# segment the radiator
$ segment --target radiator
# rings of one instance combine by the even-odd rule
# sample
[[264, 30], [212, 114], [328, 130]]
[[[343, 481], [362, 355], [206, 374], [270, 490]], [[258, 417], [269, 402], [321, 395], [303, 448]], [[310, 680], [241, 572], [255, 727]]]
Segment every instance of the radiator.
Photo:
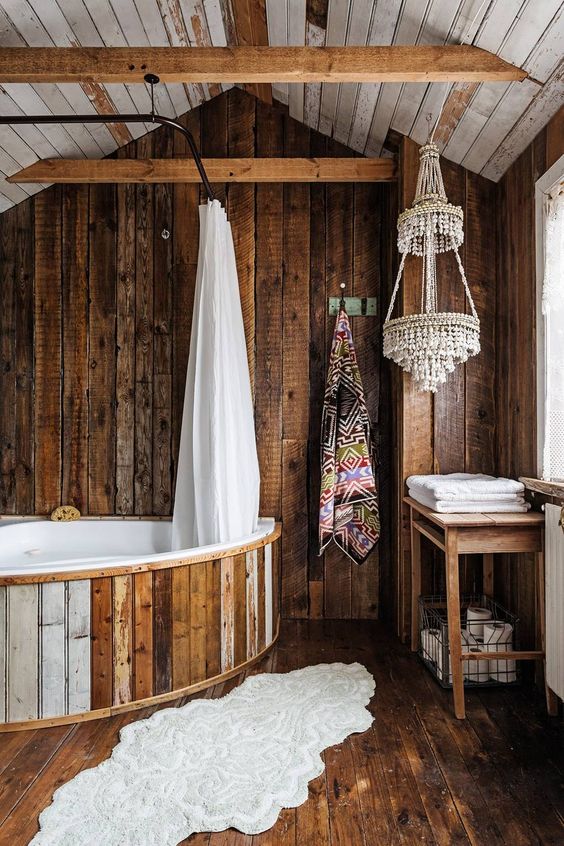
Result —
[[545, 504], [546, 528], [545, 559], [546, 579], [546, 683], [559, 697], [564, 699], [564, 510], [559, 505]]

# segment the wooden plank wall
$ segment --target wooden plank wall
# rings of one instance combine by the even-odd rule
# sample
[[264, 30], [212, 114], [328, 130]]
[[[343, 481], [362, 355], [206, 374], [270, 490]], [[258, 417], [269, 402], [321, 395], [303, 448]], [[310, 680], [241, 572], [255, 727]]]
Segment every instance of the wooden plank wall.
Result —
[[[83, 513], [169, 515], [172, 507], [198, 247], [198, 185], [65, 185], [51, 188], [0, 216], [1, 307], [0, 428], [0, 513], [48, 513], [61, 502], [74, 503]], [[262, 478], [261, 514], [283, 519], [282, 582], [283, 614], [292, 617], [377, 617], [379, 606], [389, 609], [388, 580], [380, 584], [380, 567], [391, 573], [387, 518], [380, 547], [360, 570], [333, 549], [322, 558], [317, 557], [317, 514], [319, 490], [319, 436], [322, 400], [333, 321], [326, 313], [328, 296], [338, 296], [340, 281], [347, 282], [348, 292], [377, 297], [381, 308], [380, 276], [388, 277], [385, 241], [390, 231], [383, 218], [395, 185], [243, 185], [215, 186], [218, 198], [226, 202], [234, 233], [248, 352], [255, 392], [257, 437]], [[266, 104], [235, 88], [183, 117], [206, 156], [353, 155], [350, 151], [290, 119], [284, 107]], [[382, 390], [379, 319], [355, 317], [353, 326], [369, 404], [385, 465], [390, 452], [390, 397]], [[163, 128], [121, 149], [118, 156], [186, 156], [185, 140]], [[163, 576], [154, 613], [160, 627], [171, 625], [171, 593], [185, 589]], [[123, 602], [132, 586], [123, 584], [121, 597], [109, 597], [100, 583], [92, 613], [105, 619], [112, 602]], [[194, 573], [189, 595], [195, 597], [207, 578], [221, 579], [221, 574]], [[391, 496], [389, 472], [379, 480], [384, 516]], [[159, 649], [157, 628], [142, 648]], [[246, 575], [235, 566], [234, 579]]]
[[[536, 344], [536, 256], [535, 233], [535, 181], [564, 154], [564, 109], [561, 109], [509, 169], [498, 184], [498, 257], [496, 375], [496, 441], [499, 471], [502, 475], [537, 477], [539, 471], [537, 467]], [[535, 601], [532, 563], [530, 556], [520, 555], [516, 561], [503, 558], [497, 570], [496, 588], [505, 603], [517, 611], [521, 619], [522, 640], [526, 645], [534, 640], [533, 628]]]
[[[496, 277], [495, 254], [496, 184], [443, 159], [441, 163], [446, 191], [450, 201], [463, 207], [465, 218], [465, 243], [460, 251], [481, 323], [482, 353], [457, 369], [434, 394], [416, 392], [409, 377], [394, 366], [392, 370], [394, 406], [398, 411], [395, 422], [394, 443], [394, 492], [395, 518], [393, 522], [395, 559], [398, 563], [393, 573], [394, 618], [398, 635], [404, 640], [408, 637], [410, 622], [410, 546], [408, 509], [401, 505], [405, 492], [404, 481], [409, 475], [418, 473], [493, 472], [496, 466], [495, 423], [495, 385]], [[441, 257], [438, 262], [439, 286], [439, 307], [443, 310], [467, 310], [462, 283], [451, 257]], [[412, 204], [419, 164], [418, 147], [412, 140], [403, 138], [400, 145], [400, 180], [399, 201], [401, 209]], [[401, 296], [403, 314], [417, 311], [420, 306], [420, 260], [411, 259], [406, 264]], [[423, 587], [425, 593], [444, 593], [444, 567], [441, 560], [427, 560], [424, 572], [427, 577]], [[469, 559], [463, 563], [462, 588], [468, 592], [481, 589], [481, 576], [475, 560]]]

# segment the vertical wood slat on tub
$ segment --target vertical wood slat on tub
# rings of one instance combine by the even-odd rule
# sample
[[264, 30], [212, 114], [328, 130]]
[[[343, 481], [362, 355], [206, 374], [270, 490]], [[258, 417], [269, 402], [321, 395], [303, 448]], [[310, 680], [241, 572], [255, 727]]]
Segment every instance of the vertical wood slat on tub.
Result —
[[62, 582], [46, 583], [39, 586], [40, 596], [39, 631], [40, 664], [39, 673], [39, 717], [44, 718], [67, 713], [67, 681], [66, 650], [66, 588], [68, 583]]
[[113, 638], [112, 623], [112, 578], [107, 578], [96, 578], [91, 580], [91, 632], [92, 636], [91, 647], [91, 691], [91, 709], [109, 707], [113, 702], [113, 653], [112, 642]]
[[273, 631], [275, 630], [280, 612], [281, 580], [281, 558], [282, 546], [280, 538], [271, 545], [272, 555], [272, 611]]
[[154, 667], [153, 686], [154, 694], [166, 693], [172, 689], [172, 593], [172, 580], [170, 568], [153, 572], [153, 636], [154, 640], [153, 655]]
[[206, 562], [192, 565], [188, 568], [190, 572], [190, 680], [192, 684], [199, 682], [206, 678]]
[[133, 584], [134, 600], [133, 669], [134, 681], [134, 699], [143, 699], [153, 695], [153, 581], [151, 572], [144, 572], [135, 575]]
[[257, 550], [253, 549], [246, 553], [246, 608], [247, 658], [251, 658], [255, 656], [257, 652], [257, 613], [258, 591], [257, 556]]
[[67, 583], [67, 674], [68, 681], [67, 690], [67, 713], [71, 714], [84, 712], [90, 710], [91, 690], [91, 641], [90, 637], [91, 627], [91, 585], [90, 580], [75, 580]]
[[265, 641], [266, 645], [271, 643], [273, 636], [274, 609], [273, 598], [273, 544], [267, 544], [264, 549], [264, 562], [265, 602]]
[[206, 568], [206, 672], [208, 679], [220, 673], [221, 645], [221, 560], [207, 561]]
[[7, 685], [8, 689], [7, 704], [7, 715], [9, 722], [38, 718], [38, 668], [39, 664], [38, 635], [38, 585], [13, 585], [8, 591], [8, 662]]
[[266, 641], [265, 610], [265, 553], [266, 547], [262, 547], [256, 550], [257, 558], [257, 598], [256, 609], [257, 631], [257, 652], [260, 652], [265, 647]]
[[113, 704], [117, 705], [131, 701], [134, 697], [131, 672], [132, 668], [132, 640], [133, 618], [132, 585], [132, 575], [113, 576], [113, 613], [112, 618], [113, 634]]
[[234, 662], [234, 559], [232, 556], [221, 559], [221, 671], [224, 672], [232, 669]]
[[234, 606], [234, 616], [233, 620], [234, 626], [234, 666], [244, 662], [247, 656], [247, 645], [246, 594], [246, 557], [244, 553], [234, 556], [233, 590]]
[[7, 647], [7, 588], [4, 586], [0, 586], [0, 722], [5, 722], [7, 717], [6, 712], [7, 670], [8, 670]]
[[177, 567], [172, 570], [172, 665], [173, 689], [178, 689], [190, 685], [190, 567]]

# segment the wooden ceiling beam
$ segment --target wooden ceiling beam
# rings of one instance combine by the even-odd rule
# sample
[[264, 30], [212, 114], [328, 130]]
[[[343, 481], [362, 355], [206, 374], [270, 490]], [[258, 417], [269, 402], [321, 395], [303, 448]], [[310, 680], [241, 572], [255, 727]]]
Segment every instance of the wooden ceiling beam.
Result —
[[208, 82], [255, 83], [306, 82], [466, 82], [523, 80], [527, 74], [494, 54], [476, 47], [467, 45], [415, 46], [277, 47], [257, 46], [182, 48], [158, 47], [76, 48], [3, 48], [0, 52], [0, 82], [49, 83], [93, 82], [102, 83], [142, 83], [146, 73], [156, 73], [164, 83]]
[[[249, 183], [264, 182], [371, 182], [392, 181], [396, 179], [396, 162], [391, 158], [214, 158], [202, 159], [210, 183], [241, 182]], [[179, 183], [200, 182], [200, 177], [192, 159], [123, 159], [81, 160], [47, 159], [35, 163], [9, 177], [7, 181], [15, 183]]]

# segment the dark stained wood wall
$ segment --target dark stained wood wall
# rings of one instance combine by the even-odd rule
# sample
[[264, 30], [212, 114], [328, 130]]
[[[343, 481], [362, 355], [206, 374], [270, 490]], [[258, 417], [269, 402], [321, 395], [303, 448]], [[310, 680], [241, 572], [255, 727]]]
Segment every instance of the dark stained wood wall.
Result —
[[[537, 465], [536, 324], [536, 251], [535, 228], [535, 181], [564, 154], [564, 109], [561, 109], [509, 169], [498, 185], [498, 263], [496, 371], [496, 443], [499, 474], [515, 477], [522, 476], [537, 477], [540, 470]], [[502, 558], [497, 570], [496, 588], [505, 601], [520, 614], [524, 643], [532, 642], [535, 600], [533, 563], [530, 556], [522, 555], [512, 562], [506, 557]]]
[[[54, 186], [0, 216], [1, 307], [0, 428], [1, 451], [0, 513], [48, 513], [61, 502], [72, 502], [86, 514], [171, 514], [197, 260], [199, 187], [195, 185]], [[378, 551], [359, 569], [334, 549], [317, 557], [317, 513], [319, 489], [319, 433], [323, 392], [333, 319], [327, 315], [327, 296], [337, 296], [343, 280], [349, 294], [381, 297], [381, 277], [390, 282], [387, 213], [395, 187], [390, 185], [215, 185], [219, 199], [226, 201], [234, 235], [249, 359], [255, 392], [257, 437], [262, 477], [261, 513], [283, 519], [283, 613], [293, 617], [377, 617], [381, 592], [385, 609], [389, 608], [390, 540], [390, 398], [382, 371], [379, 318], [355, 318], [353, 326], [372, 419], [380, 439], [383, 536]], [[206, 156], [348, 155], [349, 151], [288, 118], [283, 107], [271, 107], [234, 88], [184, 118]], [[186, 156], [185, 140], [161, 128], [120, 151], [119, 156]], [[164, 582], [157, 593], [166, 599], [172, 586]]]

